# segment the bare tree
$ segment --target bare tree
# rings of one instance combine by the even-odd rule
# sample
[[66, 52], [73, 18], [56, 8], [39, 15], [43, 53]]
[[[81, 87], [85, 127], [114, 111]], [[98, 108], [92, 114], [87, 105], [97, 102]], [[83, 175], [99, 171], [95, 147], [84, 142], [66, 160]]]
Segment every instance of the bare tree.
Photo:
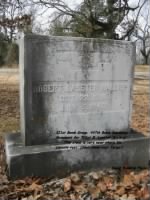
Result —
[[29, 25], [31, 22], [31, 16], [24, 13], [26, 12], [25, 8], [26, 6], [23, 1], [15, 0], [1, 0], [0, 5], [0, 31], [4, 36], [6, 41], [12, 42], [12, 41], [16, 36], [17, 30], [20, 29], [26, 25]]
[[144, 64], [148, 64], [148, 60], [150, 56], [150, 23], [149, 18], [150, 8], [148, 8], [148, 10], [146, 14], [145, 16], [145, 14], [141, 15], [139, 23], [134, 33], [134, 35], [137, 39], [140, 44], [140, 51], [144, 59], [143, 65]]
[[[38, 4], [44, 6], [48, 8], [53, 8], [57, 10], [58, 14], [56, 18], [56, 21], [59, 17], [61, 19], [62, 16], [66, 16], [70, 19], [70, 23], [68, 25], [69, 28], [72, 29], [72, 32], [78, 33], [79, 36], [90, 37], [101, 37], [112, 38], [116, 37], [116, 29], [120, 23], [124, 21], [125, 17], [129, 15], [129, 13], [138, 10], [137, 15], [137, 19], [138, 19], [139, 14], [143, 6], [147, 0], [138, 0], [136, 5], [134, 7], [130, 5], [129, 0], [105, 0], [107, 1], [101, 0], [84, 0], [74, 9], [69, 6], [64, 0], [32, 0], [33, 3]], [[125, 39], [127, 35], [130, 35], [136, 25], [137, 21], [137, 20], [129, 24], [131, 25], [127, 27], [126, 31], [122, 37], [121, 39]]]
[[145, 7], [148, 6], [148, 2], [150, 1], [147, 0], [142, 0], [138, 2], [138, 8], [133, 12], [129, 12], [128, 15], [125, 16], [123, 21], [118, 25], [117, 30], [120, 34], [121, 35], [120, 39], [125, 40], [131, 40], [133, 35], [134, 35], [135, 31], [136, 29], [137, 31], [139, 20], [140, 19]]

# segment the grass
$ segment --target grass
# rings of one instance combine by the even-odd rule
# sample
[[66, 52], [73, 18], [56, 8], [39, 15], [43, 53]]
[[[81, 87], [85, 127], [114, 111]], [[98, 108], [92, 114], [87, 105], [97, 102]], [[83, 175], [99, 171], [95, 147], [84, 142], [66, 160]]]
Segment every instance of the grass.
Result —
[[148, 72], [150, 68], [148, 65], [136, 65], [135, 70], [137, 72]]
[[11, 133], [18, 131], [20, 129], [19, 124], [19, 120], [13, 117], [5, 117], [2, 119], [1, 117], [0, 122], [0, 132], [1, 132], [0, 134], [9, 133], [13, 132]]

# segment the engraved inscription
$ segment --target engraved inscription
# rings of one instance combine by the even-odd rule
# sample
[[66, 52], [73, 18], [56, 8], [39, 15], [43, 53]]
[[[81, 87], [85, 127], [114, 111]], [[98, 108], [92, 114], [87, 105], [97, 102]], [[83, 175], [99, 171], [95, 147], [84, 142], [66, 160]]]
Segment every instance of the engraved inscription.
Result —
[[63, 82], [50, 82], [46, 81], [45, 83], [44, 81], [40, 83], [33, 83], [33, 92], [36, 93], [48, 93], [65, 92], [69, 92], [67, 93], [74, 92], [101, 92], [123, 91], [129, 89], [128, 83], [127, 81], [119, 82], [105, 82], [107, 83], [102, 82], [97, 84], [96, 82], [92, 81], [91, 82], [91, 83], [77, 83], [67, 82], [69, 83]]

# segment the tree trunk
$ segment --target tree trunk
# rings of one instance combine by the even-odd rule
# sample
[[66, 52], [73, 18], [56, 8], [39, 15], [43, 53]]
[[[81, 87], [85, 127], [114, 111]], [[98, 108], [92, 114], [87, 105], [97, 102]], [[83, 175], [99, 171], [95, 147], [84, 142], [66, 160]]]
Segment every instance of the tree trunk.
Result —
[[144, 58], [144, 63], [142, 64], [148, 65], [148, 55], [145, 55]]

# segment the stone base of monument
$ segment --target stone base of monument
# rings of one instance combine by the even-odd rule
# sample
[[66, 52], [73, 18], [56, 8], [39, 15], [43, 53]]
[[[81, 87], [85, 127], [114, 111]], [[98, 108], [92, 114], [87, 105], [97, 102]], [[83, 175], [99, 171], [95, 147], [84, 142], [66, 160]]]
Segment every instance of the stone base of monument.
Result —
[[101, 141], [101, 144], [97, 145], [90, 144], [86, 145], [82, 144], [73, 144], [69, 145], [67, 144], [45, 145], [23, 146], [21, 143], [21, 138], [20, 134], [8, 134], [6, 137], [6, 145], [5, 143], [6, 151], [6, 158], [8, 166], [8, 175], [12, 178], [22, 178], [28, 176], [50, 176], [52, 177], [57, 176], [61, 177], [66, 175], [71, 172], [81, 170], [93, 170], [104, 168], [118, 168], [122, 167], [139, 168], [144, 168], [148, 167], [149, 161], [149, 150], [150, 138], [136, 137], [125, 139], [122, 144], [122, 149], [117, 146], [109, 145]]

